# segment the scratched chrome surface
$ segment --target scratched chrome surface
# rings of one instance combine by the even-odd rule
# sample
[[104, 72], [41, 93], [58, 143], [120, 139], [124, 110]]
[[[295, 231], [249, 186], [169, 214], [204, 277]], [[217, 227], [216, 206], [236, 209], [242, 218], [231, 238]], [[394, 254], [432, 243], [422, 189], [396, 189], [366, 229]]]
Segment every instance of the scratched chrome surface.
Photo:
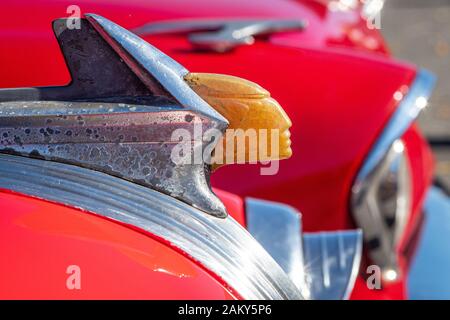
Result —
[[[53, 25], [54, 29], [72, 76], [72, 81], [68, 86], [9, 89], [0, 89], [0, 152], [23, 155], [74, 164], [105, 172], [149, 187], [165, 193], [217, 217], [226, 217], [227, 213], [225, 207], [212, 191], [209, 182], [209, 168], [206, 164], [217, 141], [211, 142], [213, 132], [223, 133], [229, 123], [194, 92], [184, 80], [187, 70], [175, 61], [132, 33], [103, 17], [93, 14], [87, 14], [88, 20], [83, 19], [79, 30], [69, 30], [64, 19], [56, 20]], [[175, 162], [172, 151], [177, 148], [192, 155], [189, 161]], [[171, 137], [178, 128], [191, 138], [183, 142], [183, 147]]]
[[4, 154], [0, 154], [0, 187], [37, 197], [54, 201], [92, 212], [124, 223], [136, 226], [170, 242], [220, 277], [244, 299], [302, 299], [300, 292], [281, 268], [252, 236], [231, 217], [223, 219], [216, 218], [164, 194], [107, 174], [67, 164]]

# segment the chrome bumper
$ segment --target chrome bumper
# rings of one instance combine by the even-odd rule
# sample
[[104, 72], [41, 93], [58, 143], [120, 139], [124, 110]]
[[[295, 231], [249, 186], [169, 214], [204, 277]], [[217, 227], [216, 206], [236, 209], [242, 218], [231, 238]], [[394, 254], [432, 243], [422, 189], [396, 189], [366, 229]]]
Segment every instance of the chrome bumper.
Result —
[[424, 209], [425, 218], [422, 236], [417, 249], [416, 255], [412, 263], [408, 278], [408, 294], [410, 299], [450, 299], [450, 197], [443, 191], [436, 187], [432, 187], [427, 196]]
[[348, 299], [352, 290], [359, 270], [362, 251], [362, 232], [358, 230], [351, 230], [331, 232], [307, 233], [302, 232], [301, 215], [297, 210], [289, 206], [278, 203], [250, 198], [246, 198], [246, 217], [248, 230], [289, 276], [293, 282], [297, 286], [304, 297], [315, 300], [333, 300]]

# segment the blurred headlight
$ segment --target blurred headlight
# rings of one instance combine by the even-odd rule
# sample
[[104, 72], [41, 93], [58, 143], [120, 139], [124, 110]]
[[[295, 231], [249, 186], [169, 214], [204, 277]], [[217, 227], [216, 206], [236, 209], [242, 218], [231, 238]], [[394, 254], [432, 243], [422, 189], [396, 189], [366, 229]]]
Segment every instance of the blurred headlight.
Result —
[[392, 281], [396, 279], [399, 274], [396, 248], [406, 226], [411, 210], [411, 179], [404, 143], [400, 140], [396, 140], [392, 145], [381, 161], [354, 193], [353, 212], [358, 225], [364, 228], [364, 236], [371, 260], [381, 267], [385, 280]]
[[398, 245], [411, 215], [412, 207], [412, 194], [411, 189], [414, 182], [411, 177], [405, 146], [401, 139], [406, 130], [410, 127], [419, 114], [421, 110], [425, 108], [435, 83], [435, 76], [424, 70], [419, 71], [406, 96], [398, 92], [394, 93], [394, 98], [402, 100], [380, 135], [359, 171], [352, 189], [352, 197], [351, 202], [353, 216], [358, 227], [362, 228], [368, 254], [372, 262], [380, 267], [385, 281], [394, 281], [399, 277], [398, 254]]

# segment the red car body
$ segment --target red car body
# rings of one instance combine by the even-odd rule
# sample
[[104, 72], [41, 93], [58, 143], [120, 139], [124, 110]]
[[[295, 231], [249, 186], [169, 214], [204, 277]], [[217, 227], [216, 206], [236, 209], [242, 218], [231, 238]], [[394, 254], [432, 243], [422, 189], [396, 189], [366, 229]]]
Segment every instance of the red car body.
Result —
[[[358, 171], [379, 134], [399, 103], [394, 97], [395, 92], [407, 93], [416, 73], [415, 67], [392, 58], [379, 32], [368, 28], [358, 9], [331, 12], [324, 1], [305, 0], [291, 1], [274, 0], [258, 1], [179, 1], [109, 0], [92, 2], [81, 0], [77, 3], [82, 13], [95, 12], [129, 29], [133, 29], [153, 21], [193, 18], [286, 18], [303, 19], [309, 23], [304, 30], [272, 35], [249, 46], [243, 46], [226, 53], [201, 52], [193, 50], [185, 35], [148, 35], [145, 39], [192, 71], [222, 73], [246, 78], [263, 86], [279, 101], [293, 122], [292, 139], [293, 158], [280, 163], [280, 172], [272, 176], [261, 176], [257, 165], [229, 165], [215, 172], [212, 177], [213, 186], [235, 193], [241, 197], [216, 190], [232, 215], [245, 226], [243, 197], [252, 196], [291, 204], [301, 212], [305, 232], [356, 228], [350, 213], [351, 189]], [[140, 230], [57, 204], [2, 190], [0, 194], [1, 230], [0, 283], [14, 291], [0, 290], [0, 298], [147, 298], [152, 299], [181, 298], [234, 299], [240, 296], [208, 270], [160, 239]], [[72, 1], [35, 1], [24, 0], [1, 4], [3, 17], [0, 23], [0, 88], [31, 86], [63, 85], [71, 80], [51, 28], [53, 19], [68, 16], [66, 10]], [[432, 179], [433, 163], [430, 149], [415, 124], [404, 134], [413, 180], [413, 213], [402, 238], [403, 248], [409, 244], [420, 224], [423, 199]], [[74, 256], [89, 273], [85, 277], [96, 278], [95, 287], [70, 292], [63, 286], [52, 285], [68, 275], [57, 271], [70, 264]], [[405, 275], [398, 281], [385, 286], [382, 290], [368, 290], [363, 277], [358, 278], [352, 298], [387, 299], [401, 299], [406, 298]], [[408, 256], [399, 250], [403, 274], [407, 275]], [[111, 279], [121, 279], [120, 290], [111, 284]]]

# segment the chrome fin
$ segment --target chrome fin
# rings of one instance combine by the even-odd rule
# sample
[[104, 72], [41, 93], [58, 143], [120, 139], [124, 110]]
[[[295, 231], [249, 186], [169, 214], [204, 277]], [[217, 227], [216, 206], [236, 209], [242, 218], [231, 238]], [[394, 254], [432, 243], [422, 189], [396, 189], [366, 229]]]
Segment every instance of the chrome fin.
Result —
[[177, 129], [183, 129], [190, 134], [189, 147], [193, 155], [201, 153], [212, 145], [208, 136], [199, 136], [194, 129], [199, 125], [204, 133], [213, 128], [223, 133], [228, 124], [227, 120], [200, 98], [186, 83], [183, 78], [188, 72], [185, 68], [129, 31], [98, 15], [88, 14], [88, 20], [82, 19], [80, 29], [69, 29], [65, 19], [55, 21], [53, 26], [72, 77], [71, 83], [66, 86], [7, 89], [0, 89], [0, 152], [40, 158], [47, 160], [70, 163], [111, 174], [157, 190], [183, 201], [216, 217], [226, 217], [227, 213], [223, 204], [212, 191], [209, 184], [209, 168], [204, 157], [198, 157], [188, 163], [177, 163], [172, 160], [172, 152], [179, 141], [173, 141], [172, 134]]
[[191, 206], [159, 192], [104, 173], [66, 164], [10, 155], [0, 154], [0, 187], [35, 197], [49, 200], [88, 211], [115, 221], [134, 226], [163, 239], [189, 256], [225, 282], [232, 293], [236, 293], [244, 299], [262, 300], [304, 299], [299, 291], [280, 267], [243, 227], [230, 216], [224, 219], [217, 219]]

